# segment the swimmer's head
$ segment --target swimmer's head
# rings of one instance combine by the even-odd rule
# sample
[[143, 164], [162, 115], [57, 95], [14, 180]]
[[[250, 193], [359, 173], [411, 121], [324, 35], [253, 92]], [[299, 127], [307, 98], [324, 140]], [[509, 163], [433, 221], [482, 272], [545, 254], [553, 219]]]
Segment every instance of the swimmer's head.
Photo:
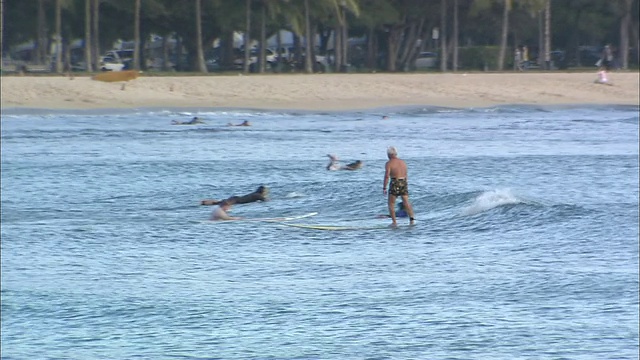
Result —
[[387, 154], [389, 157], [393, 157], [397, 156], [397, 149], [395, 147], [391, 146], [387, 148]]

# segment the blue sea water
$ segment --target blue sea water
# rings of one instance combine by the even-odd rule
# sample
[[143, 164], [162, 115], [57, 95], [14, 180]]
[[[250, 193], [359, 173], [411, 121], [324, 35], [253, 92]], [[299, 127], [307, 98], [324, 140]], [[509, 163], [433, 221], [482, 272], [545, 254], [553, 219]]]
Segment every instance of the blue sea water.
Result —
[[[146, 109], [83, 112], [2, 109], [1, 233], [1, 359], [637, 359], [639, 355], [638, 184], [638, 106], [554, 107], [508, 106], [491, 108], [404, 108], [351, 112], [317, 112], [210, 109], [175, 110]], [[319, 212], [296, 223], [362, 226], [390, 222], [376, 217], [386, 212], [386, 199], [382, 192], [386, 148], [392, 144], [409, 166], [409, 189], [418, 225], [393, 229], [328, 231], [294, 228], [275, 223], [245, 221], [221, 223], [207, 221], [212, 207], [198, 205], [201, 199], [247, 194], [263, 184], [271, 189], [269, 202], [235, 205], [231, 214], [251, 218], [288, 216]], [[365, 166], [357, 171], [326, 171], [329, 152], [345, 162], [361, 159]], [[195, 126], [171, 125], [171, 120], [188, 120], [196, 115], [207, 123]], [[252, 127], [226, 127], [226, 123], [250, 120]]]

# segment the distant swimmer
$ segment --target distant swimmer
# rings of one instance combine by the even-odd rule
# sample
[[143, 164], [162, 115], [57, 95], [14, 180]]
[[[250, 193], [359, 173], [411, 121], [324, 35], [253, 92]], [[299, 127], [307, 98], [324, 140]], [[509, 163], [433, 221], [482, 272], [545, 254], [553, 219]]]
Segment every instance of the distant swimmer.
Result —
[[342, 170], [357, 170], [363, 167], [363, 162], [360, 160], [358, 160], [354, 162], [346, 165], [340, 168]]
[[239, 124], [235, 124], [229, 123], [226, 125], [231, 126], [251, 126], [251, 124], [248, 120], [244, 120], [243, 122]]
[[339, 164], [339, 160], [337, 156], [332, 154], [331, 154], [326, 155], [330, 158], [330, 161], [326, 168], [327, 170], [332, 171], [339, 170], [341, 169], [341, 165]]
[[411, 226], [415, 223], [414, 214], [409, 198], [407, 176], [408, 172], [406, 163], [397, 157], [397, 149], [392, 146], [387, 149], [388, 160], [385, 165], [385, 172], [383, 184], [383, 194], [387, 194], [387, 184], [389, 185], [388, 198], [388, 206], [389, 214], [392, 220], [392, 226], [397, 226], [396, 218], [395, 203], [397, 196], [401, 197], [409, 217]]
[[177, 120], [172, 120], [171, 124], [172, 123], [174, 125], [189, 125], [204, 124], [204, 121], [203, 121], [197, 117], [194, 117], [189, 121], [182, 122]]
[[226, 199], [225, 200], [207, 199], [201, 201], [201, 205], [217, 205], [225, 201], [230, 201], [236, 204], [244, 204], [253, 202], [264, 201], [268, 201], [269, 188], [265, 186], [259, 186], [256, 191], [242, 196], [233, 196]]
[[218, 221], [229, 220], [241, 220], [243, 217], [233, 217], [228, 214], [233, 204], [233, 202], [229, 200], [224, 200], [212, 210], [211, 216], [210, 220]]
[[329, 163], [326, 167], [326, 169], [331, 171], [340, 170], [357, 170], [363, 167], [363, 163], [360, 159], [356, 161], [343, 166], [341, 165], [337, 156], [333, 154], [329, 154], [327, 155], [330, 159]]

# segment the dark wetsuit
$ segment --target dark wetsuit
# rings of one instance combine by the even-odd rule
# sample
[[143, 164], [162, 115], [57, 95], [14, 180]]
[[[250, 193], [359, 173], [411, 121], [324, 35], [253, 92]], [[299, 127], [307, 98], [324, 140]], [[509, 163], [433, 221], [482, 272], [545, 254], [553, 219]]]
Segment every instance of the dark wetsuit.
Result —
[[[260, 186], [255, 192], [251, 193], [241, 196], [233, 196], [225, 200], [228, 200], [235, 204], [243, 204], [260, 201], [267, 201], [269, 190], [266, 186]], [[202, 200], [200, 205], [217, 205], [219, 204], [224, 200]]]
[[399, 179], [393, 178], [391, 178], [389, 186], [389, 194], [397, 197], [399, 196], [408, 195], [408, 184], [406, 179], [404, 178]]
[[236, 204], [242, 204], [254, 202], [259, 201], [266, 201], [266, 199], [263, 193], [255, 192], [242, 196], [233, 196], [226, 200], [229, 200]]

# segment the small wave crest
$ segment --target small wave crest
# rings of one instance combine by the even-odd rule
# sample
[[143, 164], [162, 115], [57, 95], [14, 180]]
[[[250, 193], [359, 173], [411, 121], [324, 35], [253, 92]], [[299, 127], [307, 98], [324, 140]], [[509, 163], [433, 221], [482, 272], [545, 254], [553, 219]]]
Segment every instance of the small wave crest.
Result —
[[486, 191], [482, 192], [473, 200], [471, 204], [463, 209], [462, 214], [465, 215], [473, 215], [490, 210], [497, 207], [525, 203], [525, 200], [517, 196], [509, 189], [495, 189], [497, 190]]
[[300, 198], [305, 196], [305, 195], [299, 192], [294, 192], [296, 191], [288, 193], [283, 197], [288, 198]]

